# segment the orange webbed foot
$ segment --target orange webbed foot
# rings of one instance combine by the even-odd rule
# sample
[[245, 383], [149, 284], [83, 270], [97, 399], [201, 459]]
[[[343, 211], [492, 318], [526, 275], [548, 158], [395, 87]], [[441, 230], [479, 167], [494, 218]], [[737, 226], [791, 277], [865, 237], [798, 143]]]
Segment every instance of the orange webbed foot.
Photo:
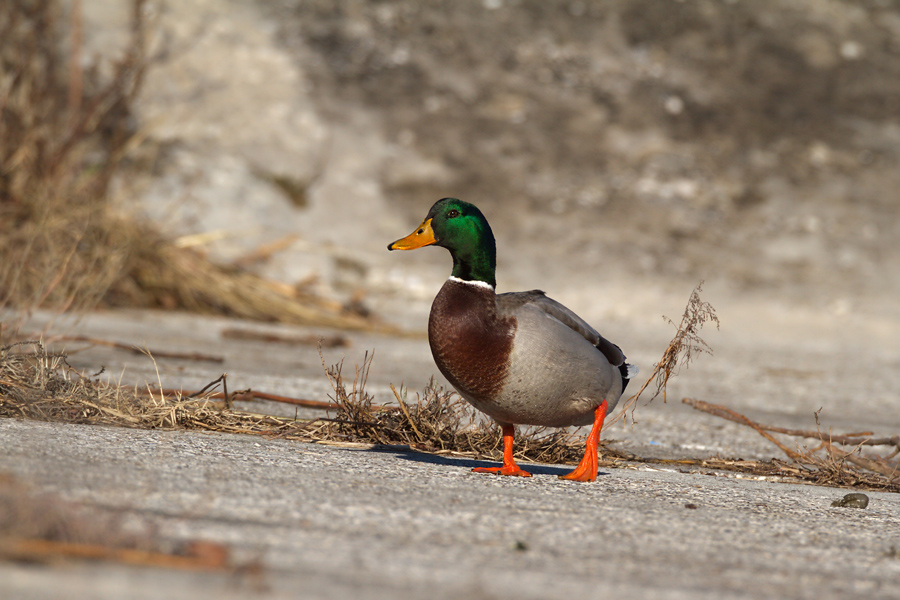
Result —
[[583, 482], [595, 481], [597, 476], [598, 467], [596, 457], [593, 462], [582, 460], [578, 467], [568, 474], [559, 476], [560, 479]]
[[523, 470], [514, 463], [510, 465], [504, 465], [500, 467], [479, 467], [471, 469], [473, 472], [482, 473], [488, 473], [507, 476], [532, 477], [532, 474]]
[[514, 426], [510, 424], [502, 424], [502, 430], [504, 449], [502, 466], [498, 467], [482, 467], [472, 468], [473, 472], [484, 473], [489, 473], [506, 476], [532, 477], [532, 475], [518, 467], [513, 458]]
[[601, 430], [606, 417], [607, 403], [605, 399], [595, 410], [595, 417], [593, 426], [586, 442], [586, 450], [584, 456], [578, 466], [570, 473], [558, 477], [561, 479], [584, 482], [596, 481], [598, 469], [598, 462], [597, 449]]

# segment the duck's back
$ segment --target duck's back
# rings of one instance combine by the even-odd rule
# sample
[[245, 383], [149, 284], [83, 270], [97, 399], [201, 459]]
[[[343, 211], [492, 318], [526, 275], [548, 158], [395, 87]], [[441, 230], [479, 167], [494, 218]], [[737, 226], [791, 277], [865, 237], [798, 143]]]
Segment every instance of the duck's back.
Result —
[[604, 339], [588, 324], [567, 308], [538, 291], [498, 295], [497, 302], [500, 314], [515, 314], [517, 325], [506, 385], [498, 398], [498, 404], [503, 406], [507, 417], [516, 418], [515, 423], [551, 426], [586, 425], [593, 422], [595, 408], [606, 398], [609, 412], [615, 407], [622, 393], [623, 383], [621, 372], [614, 363], [624, 364], [624, 357], [618, 347]]

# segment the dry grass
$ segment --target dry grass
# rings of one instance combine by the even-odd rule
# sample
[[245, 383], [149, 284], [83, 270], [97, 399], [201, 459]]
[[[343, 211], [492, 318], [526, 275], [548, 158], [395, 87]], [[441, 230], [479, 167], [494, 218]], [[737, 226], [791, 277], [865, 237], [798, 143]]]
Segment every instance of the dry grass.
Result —
[[[496, 425], [486, 420], [470, 405], [454, 392], [445, 390], [432, 380], [412, 402], [404, 386], [398, 390], [392, 386], [399, 407], [374, 405], [372, 396], [364, 390], [372, 358], [367, 353], [361, 367], [357, 367], [352, 381], [346, 384], [342, 372], [342, 363], [326, 368], [326, 374], [334, 390], [332, 399], [338, 408], [338, 414], [321, 433], [327, 439], [388, 445], [400, 445], [435, 454], [482, 459], [499, 460], [502, 456], [502, 438]], [[583, 454], [584, 442], [564, 430], [529, 427], [520, 431], [516, 438], [516, 458], [534, 462], [577, 464]]]
[[705, 323], [712, 322], [719, 328], [719, 320], [713, 306], [699, 297], [704, 282], [701, 280], [692, 292], [687, 303], [679, 324], [664, 316], [663, 319], [676, 328], [676, 332], [664, 351], [660, 360], [656, 364], [645, 382], [636, 393], [627, 399], [619, 416], [612, 423], [620, 418], [624, 419], [630, 408], [632, 422], [634, 422], [634, 411], [641, 396], [652, 384], [655, 388], [653, 394], [647, 403], [651, 402], [661, 394], [666, 402], [666, 389], [669, 379], [678, 374], [681, 368], [686, 368], [697, 354], [712, 354], [712, 349], [700, 336], [700, 331]]
[[[263, 398], [333, 411], [331, 415], [310, 419], [291, 419], [230, 409], [232, 399], [252, 399], [252, 392], [214, 393], [218, 380], [200, 392], [189, 394], [148, 386], [143, 389], [126, 388], [99, 377], [100, 373], [88, 376], [70, 368], [62, 354], [48, 352], [41, 342], [33, 341], [0, 347], [0, 417], [19, 417], [75, 423], [93, 423], [145, 428], [183, 428], [260, 435], [310, 442], [350, 445], [382, 445], [456, 457], [497, 460], [501, 458], [501, 437], [497, 428], [456, 395], [432, 383], [412, 399], [405, 388], [394, 389], [397, 405], [377, 405], [366, 388], [372, 357], [367, 353], [351, 380], [344, 377], [342, 363], [324, 368], [333, 389], [332, 404], [259, 394]], [[603, 449], [607, 465], [635, 462], [670, 463], [839, 486], [900, 492], [895, 456], [900, 452], [900, 438], [873, 439], [868, 433], [839, 436], [817, 432], [800, 432], [756, 424], [726, 408], [705, 404], [705, 411], [740, 422], [766, 434], [810, 435], [819, 441], [819, 447], [790, 453], [793, 464], [776, 461], [748, 461], [717, 458], [669, 460], [623, 454]], [[573, 464], [580, 459], [584, 446], [582, 437], [560, 429], [526, 428], [517, 435], [516, 458], [525, 461]], [[862, 455], [860, 447], [884, 444], [894, 451], [883, 457]], [[675, 339], [695, 339], [679, 334]], [[680, 356], [667, 350], [665, 356]]]
[[[813, 481], [818, 484], [854, 487], [868, 487], [900, 492], [900, 436], [877, 438], [870, 432], [843, 434], [825, 433], [820, 430], [816, 412], [816, 430], [799, 430], [760, 424], [729, 408], [685, 397], [682, 402], [696, 409], [752, 428], [783, 451], [793, 463], [789, 465], [771, 460], [772, 467], [791, 476]], [[793, 449], [773, 434], [813, 440], [817, 442], [815, 446], [798, 445]], [[887, 449], [884, 455], [872, 453], [863, 454], [864, 448], [883, 447]]]
[[0, 347], [0, 417], [25, 418], [46, 421], [87, 424], [98, 424], [150, 429], [163, 428], [184, 428], [256, 434], [287, 434], [294, 439], [312, 440], [307, 431], [315, 428], [315, 423], [225, 410], [225, 402], [214, 399], [214, 386], [200, 394], [190, 395], [149, 385], [141, 389], [123, 386], [101, 377], [102, 371], [91, 375], [80, 373], [69, 366], [64, 354], [48, 352], [41, 341], [26, 341]]
[[134, 118], [134, 106], [152, 60], [146, 49], [150, 30], [144, 0], [132, 0], [132, 35], [121, 56], [99, 60], [88, 68], [82, 67], [78, 3], [69, 4], [68, 14], [60, 0], [6, 0], [0, 3], [0, 307], [18, 311], [20, 320], [37, 307], [61, 311], [90, 309], [97, 305], [175, 308], [255, 319], [346, 328], [393, 330], [342, 306], [282, 284], [266, 281], [238, 268], [215, 265], [193, 250], [177, 247], [164, 233], [118, 212], [109, 193], [114, 180], [123, 181], [130, 151], [141, 144], [147, 135]]
[[28, 308], [47, 305], [60, 309], [88, 307], [96, 303], [113, 281], [124, 257], [110, 250], [116, 247], [116, 240], [110, 239], [115, 225], [105, 203], [110, 184], [134, 136], [130, 108], [141, 86], [147, 63], [143, 53], [145, 32], [140, 0], [134, 3], [135, 19], [131, 39], [123, 56], [112, 65], [112, 74], [102, 78], [99, 67], [83, 70], [79, 61], [80, 47], [60, 3], [52, 0], [10, 0], [0, 4], [0, 266], [0, 307]]
[[65, 354], [49, 352], [40, 341], [26, 341], [0, 347], [0, 416], [29, 418], [37, 420], [92, 424], [102, 424], [145, 428], [174, 427], [180, 424], [185, 413], [202, 413], [211, 402], [207, 399], [177, 397], [163, 399], [149, 386], [145, 394], [138, 389], [121, 386], [99, 377], [103, 371], [90, 375], [79, 373], [68, 365]]
[[[309, 442], [383, 444], [454, 456], [497, 459], [502, 455], [501, 438], [496, 427], [482, 419], [474, 409], [452, 392], [448, 392], [431, 382], [411, 404], [404, 388], [396, 392], [399, 406], [376, 405], [365, 387], [372, 360], [367, 353], [361, 367], [357, 367], [352, 381], [344, 381], [341, 363], [325, 369], [333, 388], [333, 415], [312, 419], [292, 419], [226, 409], [227, 402], [216, 399], [215, 385], [195, 396], [151, 386], [141, 389], [122, 386], [94, 374], [89, 376], [76, 371], [68, 365], [64, 354], [48, 352], [40, 341], [28, 341], [0, 347], [0, 416], [72, 423], [112, 425], [139, 428], [182, 428], [262, 435]], [[583, 441], [564, 431], [529, 427], [517, 437], [517, 457], [524, 460], [554, 463], [573, 463], [579, 460], [583, 451]], [[249, 398], [249, 394], [237, 392], [228, 397]]]
[[119, 228], [124, 231], [122, 242], [129, 250], [121, 271], [103, 298], [105, 303], [118, 306], [179, 309], [258, 320], [322, 326], [353, 330], [366, 330], [398, 333], [398, 329], [375, 318], [362, 316], [339, 304], [281, 283], [267, 280], [236, 267], [210, 263], [204, 256], [192, 250], [177, 247], [157, 232], [147, 231], [147, 225], [128, 223]]

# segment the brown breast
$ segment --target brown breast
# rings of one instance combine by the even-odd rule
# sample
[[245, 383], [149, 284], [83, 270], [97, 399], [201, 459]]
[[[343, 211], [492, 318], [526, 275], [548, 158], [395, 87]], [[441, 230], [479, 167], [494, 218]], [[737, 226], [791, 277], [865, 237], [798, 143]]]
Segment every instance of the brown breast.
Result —
[[487, 287], [468, 284], [449, 279], [443, 286], [434, 301], [429, 318], [429, 341], [436, 364], [440, 370], [452, 385], [462, 392], [482, 401], [489, 401], [500, 391], [506, 379], [517, 321], [513, 317], [504, 318], [497, 314], [495, 292]]

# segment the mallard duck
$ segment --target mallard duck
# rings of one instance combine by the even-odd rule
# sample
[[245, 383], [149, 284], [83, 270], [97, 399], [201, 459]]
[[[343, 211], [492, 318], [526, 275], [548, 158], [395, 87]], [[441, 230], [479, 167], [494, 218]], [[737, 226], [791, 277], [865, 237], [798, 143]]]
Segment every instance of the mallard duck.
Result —
[[606, 414], [616, 406], [630, 378], [637, 373], [637, 368], [627, 363], [620, 348], [607, 340], [571, 310], [538, 290], [496, 294], [496, 244], [488, 221], [476, 206], [451, 197], [436, 201], [419, 227], [407, 236], [388, 245], [388, 250], [410, 250], [436, 244], [449, 250], [453, 260], [453, 270], [433, 301], [428, 324], [428, 340], [438, 369], [466, 401], [495, 420], [502, 428], [504, 447], [502, 466], [473, 469], [478, 472], [531, 477], [513, 461], [514, 424], [561, 427], [592, 424], [583, 459], [575, 470], [560, 478], [579, 481], [594, 481], [597, 475], [597, 447]]

